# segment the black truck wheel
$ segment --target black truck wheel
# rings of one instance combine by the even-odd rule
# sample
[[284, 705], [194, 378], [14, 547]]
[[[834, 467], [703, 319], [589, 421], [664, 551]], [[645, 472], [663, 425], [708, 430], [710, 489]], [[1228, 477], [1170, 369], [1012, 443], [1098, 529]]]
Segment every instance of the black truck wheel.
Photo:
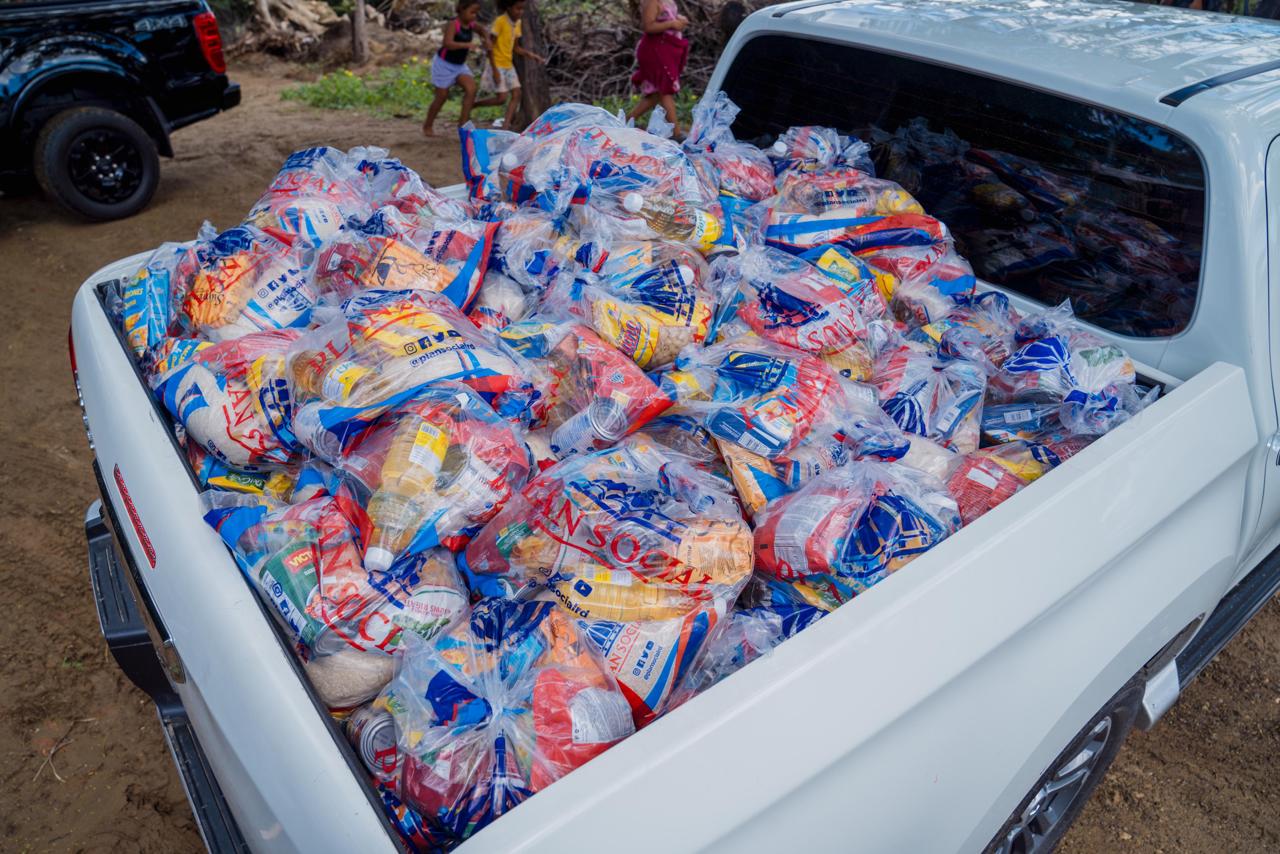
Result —
[[1134, 724], [1143, 693], [1143, 684], [1135, 679], [1127, 684], [1085, 725], [1033, 786], [985, 850], [985, 854], [1048, 854], [1054, 850], [1101, 781]]
[[34, 162], [36, 179], [47, 196], [69, 210], [93, 220], [108, 220], [126, 217], [138, 212], [151, 200], [158, 182], [159, 162], [155, 143], [137, 123], [119, 112], [98, 107], [77, 107], [58, 113], [43, 126], [36, 140]]

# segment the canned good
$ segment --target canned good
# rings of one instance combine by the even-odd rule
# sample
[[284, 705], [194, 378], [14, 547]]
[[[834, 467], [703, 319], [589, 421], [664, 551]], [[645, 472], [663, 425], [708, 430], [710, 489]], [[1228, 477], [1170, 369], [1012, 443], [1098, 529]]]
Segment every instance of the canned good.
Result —
[[396, 778], [401, 764], [395, 725], [392, 715], [367, 704], [353, 712], [346, 722], [345, 729], [347, 737], [355, 748], [361, 760], [373, 776], [381, 782], [390, 782]]

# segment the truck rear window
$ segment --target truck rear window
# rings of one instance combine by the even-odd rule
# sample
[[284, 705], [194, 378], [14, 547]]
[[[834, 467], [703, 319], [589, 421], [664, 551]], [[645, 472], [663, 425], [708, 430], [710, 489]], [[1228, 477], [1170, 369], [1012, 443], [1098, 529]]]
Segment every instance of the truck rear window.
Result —
[[790, 36], [762, 35], [744, 44], [726, 75], [723, 88], [742, 109], [733, 130], [741, 138], [765, 145], [791, 125], [826, 125], [869, 142], [879, 174], [903, 185], [935, 216], [949, 225], [959, 249], [983, 279], [1052, 306], [1069, 297], [1078, 316], [1103, 328], [1134, 337], [1163, 337], [1181, 332], [1192, 318], [1197, 297], [1204, 227], [1205, 179], [1200, 157], [1188, 143], [1169, 130], [1134, 117], [1064, 97], [922, 61], [839, 44]]

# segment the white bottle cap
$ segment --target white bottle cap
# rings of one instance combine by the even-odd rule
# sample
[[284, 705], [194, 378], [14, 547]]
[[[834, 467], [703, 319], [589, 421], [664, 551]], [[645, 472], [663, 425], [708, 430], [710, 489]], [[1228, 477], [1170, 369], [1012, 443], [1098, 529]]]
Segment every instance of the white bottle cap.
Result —
[[627, 192], [623, 197], [623, 206], [626, 211], [633, 213], [639, 213], [643, 206], [644, 200], [642, 195], [638, 192]]
[[395, 555], [388, 550], [384, 548], [376, 546], [370, 546], [366, 552], [364, 562], [366, 569], [374, 571], [384, 571], [388, 570], [394, 561]]
[[785, 143], [782, 139], [778, 139], [771, 147], [773, 153], [779, 156], [785, 155], [787, 148]]
[[501, 166], [509, 171], [518, 165], [519, 159], [514, 152], [507, 152], [502, 155], [501, 162]]

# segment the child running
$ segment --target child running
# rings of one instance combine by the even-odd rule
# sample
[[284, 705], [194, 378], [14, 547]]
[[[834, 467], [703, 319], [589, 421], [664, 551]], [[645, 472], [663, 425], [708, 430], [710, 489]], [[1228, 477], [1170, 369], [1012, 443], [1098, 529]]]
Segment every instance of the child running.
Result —
[[640, 89], [641, 97], [628, 114], [628, 119], [637, 120], [658, 105], [662, 106], [668, 122], [675, 126], [675, 133], [679, 135], [674, 96], [680, 89], [679, 77], [688, 58], [689, 44], [683, 33], [688, 24], [688, 19], [679, 13], [674, 0], [644, 0], [641, 16], [642, 35], [636, 47], [637, 69], [632, 76], [632, 83]]
[[525, 0], [499, 0], [499, 8], [503, 10], [492, 25], [493, 46], [491, 51], [486, 87], [498, 94], [477, 103], [484, 105], [499, 105], [506, 102], [505, 117], [501, 122], [495, 122], [495, 126], [510, 128], [520, 103], [521, 85], [514, 66], [514, 56], [521, 56], [533, 61], [545, 64], [547, 59], [523, 47], [521, 23], [525, 7]]
[[445, 25], [443, 32], [443, 45], [431, 62], [431, 81], [436, 90], [421, 131], [426, 137], [434, 136], [434, 122], [449, 95], [449, 91], [455, 83], [463, 89], [463, 97], [458, 124], [463, 126], [469, 120], [476, 96], [476, 83], [466, 62], [470, 50], [489, 50], [491, 37], [485, 27], [476, 20], [480, 11], [479, 0], [458, 0], [455, 18]]

